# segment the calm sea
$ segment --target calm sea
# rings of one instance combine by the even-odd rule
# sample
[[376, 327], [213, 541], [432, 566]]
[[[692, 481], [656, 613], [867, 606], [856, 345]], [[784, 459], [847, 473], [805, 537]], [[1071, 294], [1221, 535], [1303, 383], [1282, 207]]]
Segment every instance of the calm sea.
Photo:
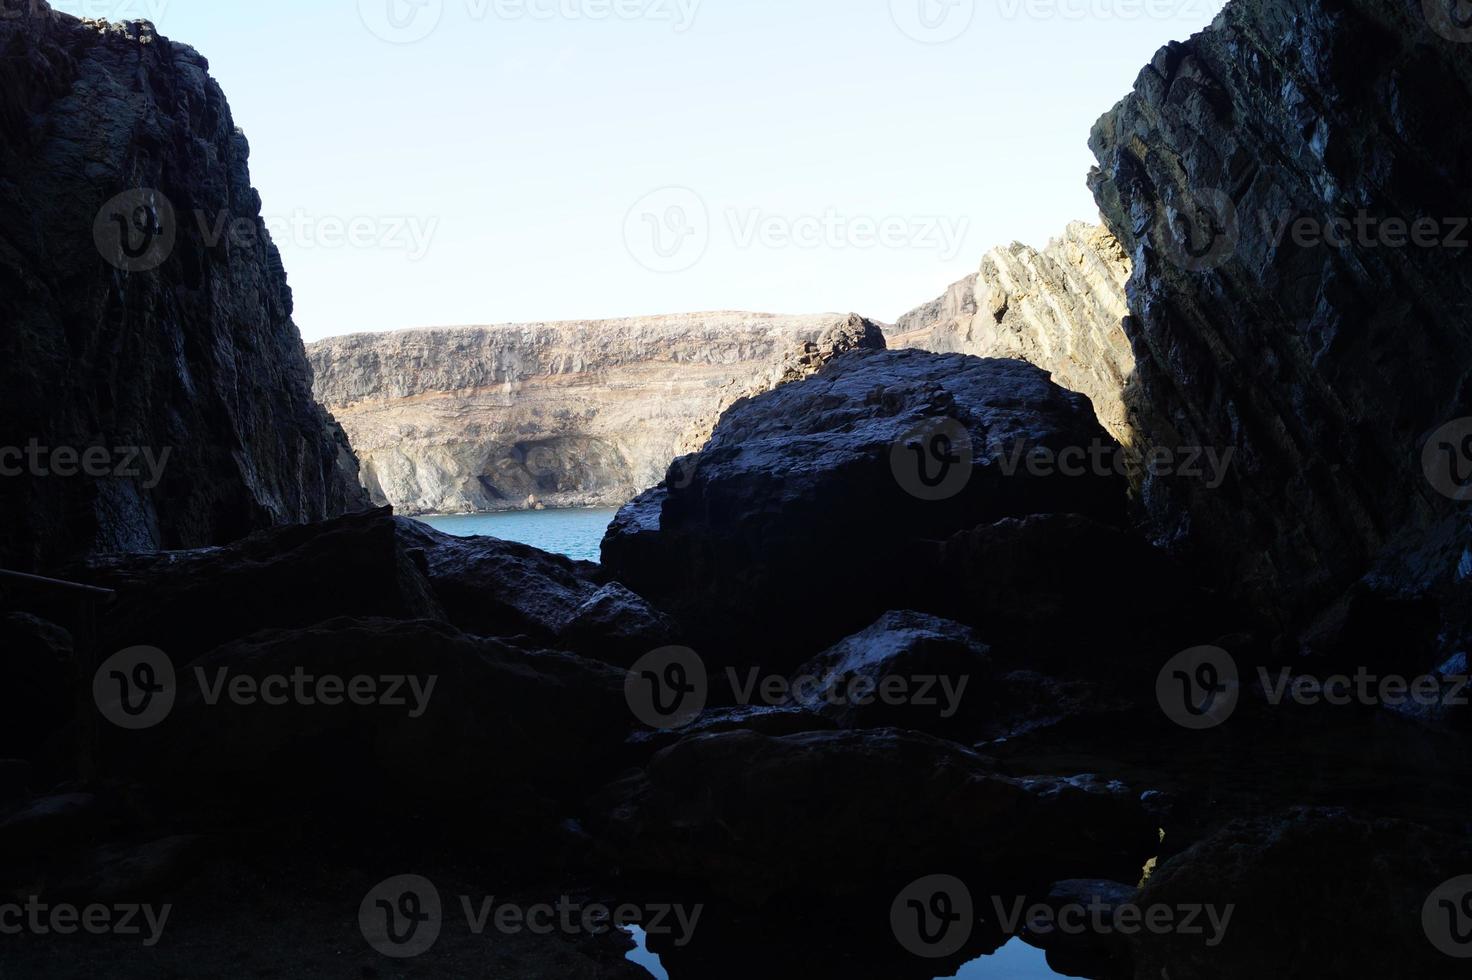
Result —
[[597, 562], [600, 557], [600, 542], [608, 525], [616, 514], [616, 509], [573, 509], [568, 510], [524, 511], [489, 514], [440, 516], [418, 518], [423, 522], [443, 532], [457, 536], [489, 536], [528, 544], [548, 552], [564, 554], [575, 559]]

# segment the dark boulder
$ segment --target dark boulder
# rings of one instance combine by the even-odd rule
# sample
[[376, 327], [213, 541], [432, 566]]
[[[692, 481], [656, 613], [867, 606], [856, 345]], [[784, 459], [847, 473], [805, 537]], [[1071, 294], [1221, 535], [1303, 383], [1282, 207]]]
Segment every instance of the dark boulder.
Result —
[[604, 539], [603, 560], [612, 575], [669, 612], [691, 631], [703, 655], [757, 663], [785, 672], [823, 647], [863, 628], [929, 579], [930, 569], [914, 559], [914, 544], [1003, 519], [1038, 513], [1082, 513], [1108, 522], [1123, 519], [1125, 482], [1111, 472], [1082, 469], [1029, 464], [1034, 449], [1050, 458], [1113, 445], [1096, 421], [1086, 399], [1055, 386], [1042, 371], [1023, 362], [908, 351], [850, 351], [810, 378], [735, 404], [721, 419], [704, 451], [684, 463], [685, 478], [653, 489], [624, 508]]
[[1038, 671], [1054, 677], [1124, 680], [1152, 677], [1169, 657], [1183, 649], [1212, 642], [1235, 623], [1230, 609], [1205, 590], [1175, 561], [1134, 532], [1073, 514], [1008, 519], [958, 532], [940, 543], [927, 544], [916, 560], [933, 568], [932, 587], [918, 598], [926, 608], [970, 625], [992, 646], [994, 658], [1006, 667]]
[[883, 730], [859, 732], [812, 732], [775, 738], [742, 731], [689, 738], [657, 754], [644, 770], [619, 780], [600, 799], [600, 833], [610, 857], [626, 870], [700, 879], [724, 895], [760, 900], [782, 893], [841, 895], [942, 871], [962, 877], [985, 871], [987, 880], [1039, 881], [1038, 887], [1067, 874], [1119, 877], [1137, 874], [1158, 843], [1156, 829], [1127, 788], [1089, 776], [1009, 778], [986, 758], [955, 744], [916, 733]]
[[5, 679], [0, 686], [0, 757], [33, 760], [45, 753], [75, 714], [78, 688], [73, 642], [71, 634], [57, 625], [24, 613], [0, 614], [0, 668]]
[[847, 638], [798, 668], [792, 682], [795, 702], [845, 728], [873, 728], [890, 726], [953, 736], [977, 732], [994, 719], [998, 693], [994, 680], [994, 669], [987, 647], [971, 629], [955, 622], [911, 611], [890, 611], [866, 629]]
[[1205, 980], [1266, 976], [1286, 978], [1373, 977], [1389, 980], [1428, 980], [1466, 976], [1466, 962], [1437, 948], [1462, 936], [1461, 956], [1467, 956], [1472, 877], [1444, 908], [1436, 897], [1442, 886], [1472, 873], [1472, 851], [1464, 834], [1449, 835], [1416, 824], [1338, 809], [1299, 808], [1274, 816], [1233, 822], [1157, 868], [1135, 899], [1138, 905], [1231, 907], [1233, 913], [1219, 943], [1207, 946], [1207, 936], [1165, 931], [1146, 931], [1133, 939], [1137, 977], [1158, 977], [1163, 972]]
[[395, 521], [400, 542], [422, 563], [435, 594], [451, 622], [468, 633], [501, 637], [526, 636], [532, 643], [572, 650], [605, 662], [626, 666], [644, 654], [677, 641], [677, 624], [619, 583], [610, 581], [597, 565], [551, 554], [526, 545], [490, 537], [457, 538], [437, 531], [420, 522], [400, 518]]
[[102, 625], [101, 645], [106, 654], [137, 645], [159, 647], [176, 663], [186, 664], [221, 644], [266, 629], [295, 629], [340, 616], [440, 619], [444, 616], [424, 575], [398, 539], [390, 508], [384, 508], [309, 525], [292, 525], [263, 531], [226, 546], [188, 551], [93, 558], [68, 573], [79, 580], [117, 590], [117, 595]]
[[588, 790], [633, 723], [623, 697], [623, 675], [613, 668], [566, 653], [522, 650], [436, 622], [338, 619], [305, 629], [265, 631], [221, 647], [178, 672], [176, 703], [165, 717], [144, 732], [109, 731], [106, 746], [113, 764], [182, 805], [266, 810], [281, 815], [308, 808], [341, 812], [361, 806], [379, 815], [432, 804], [450, 822], [455, 804], [474, 808], [476, 814], [508, 812], [528, 793], [570, 798]]

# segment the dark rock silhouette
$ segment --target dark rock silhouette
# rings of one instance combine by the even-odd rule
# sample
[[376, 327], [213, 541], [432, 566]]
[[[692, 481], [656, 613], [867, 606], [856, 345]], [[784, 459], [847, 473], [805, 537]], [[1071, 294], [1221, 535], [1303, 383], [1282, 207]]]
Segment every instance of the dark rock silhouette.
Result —
[[0, 26], [0, 313], [0, 443], [5, 449], [0, 505], [10, 517], [0, 525], [0, 566], [24, 570], [48, 568], [90, 553], [217, 545], [270, 525], [317, 520], [365, 506], [355, 459], [340, 429], [313, 400], [310, 374], [279, 255], [265, 229], [247, 166], [249, 148], [202, 56], [155, 33], [150, 24], [109, 25], [55, 13], [44, 0], [7, 0]]
[[1039, 513], [1081, 513], [1106, 521], [1124, 520], [1125, 480], [1107, 471], [1063, 472], [1028, 466], [1026, 455], [1034, 449], [1056, 454], [1114, 445], [1094, 419], [1086, 398], [1057, 388], [1040, 369], [1020, 362], [908, 351], [858, 351], [837, 357], [809, 379], [737, 403], [723, 416], [706, 448], [672, 467], [672, 478], [624, 507], [603, 541], [603, 559], [610, 573], [675, 616], [697, 640], [702, 652], [788, 671], [818, 649], [870, 624], [900, 597], [923, 591], [931, 572], [914, 558], [916, 544], [1001, 519]]

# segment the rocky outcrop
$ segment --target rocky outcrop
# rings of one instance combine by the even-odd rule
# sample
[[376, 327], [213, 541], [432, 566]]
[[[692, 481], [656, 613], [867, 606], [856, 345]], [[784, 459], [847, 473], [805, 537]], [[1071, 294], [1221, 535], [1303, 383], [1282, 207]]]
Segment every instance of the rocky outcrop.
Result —
[[[1292, 622], [1346, 586], [1382, 556], [1465, 512], [1456, 497], [1472, 458], [1461, 435], [1440, 430], [1472, 409], [1472, 276], [1464, 217], [1472, 213], [1472, 137], [1465, 126], [1450, 125], [1472, 93], [1467, 30], [1447, 4], [1386, 0], [1237, 0], [1204, 33], [1161, 49], [1128, 96], [1096, 125], [1090, 143], [1100, 163], [1089, 179], [1103, 215], [1131, 258], [1129, 330], [1139, 362], [1125, 398], [1146, 442], [1167, 446], [1209, 446], [1236, 450], [1230, 478], [1219, 488], [1156, 476], [1147, 481], [1145, 499], [1166, 538], [1195, 551], [1206, 567]], [[1437, 553], [1434, 566], [1384, 566], [1380, 579], [1454, 581], [1468, 537], [1461, 523], [1458, 544]]]
[[813, 370], [837, 350], [883, 343], [879, 328], [856, 316], [778, 316], [742, 313], [712, 313], [610, 320], [403, 331], [332, 338], [309, 346], [318, 398], [340, 418], [362, 463], [362, 481], [377, 503], [390, 503], [403, 514], [475, 512], [514, 509], [537, 503], [547, 506], [619, 505], [661, 480], [672, 458], [699, 448], [722, 410], [738, 398]]
[[1210, 947], [1202, 936], [1147, 930], [1132, 939], [1136, 977], [1159, 977], [1163, 972], [1213, 980], [1268, 974], [1283, 976], [1373, 976], [1407, 980], [1464, 976], [1467, 964], [1453, 956], [1459, 941], [1465, 958], [1466, 899], [1450, 888], [1444, 908], [1435, 901], [1439, 888], [1466, 874], [1472, 857], [1464, 832], [1448, 834], [1403, 820], [1381, 819], [1356, 811], [1334, 808], [1296, 808], [1286, 813], [1231, 823], [1155, 870], [1134, 901], [1141, 907], [1211, 906], [1231, 919]]
[[[922, 340], [925, 333], [934, 333], [936, 344], [944, 343], [946, 339], [966, 332], [969, 321], [977, 312], [976, 296], [979, 276], [974, 273], [954, 283], [939, 297], [899, 317], [890, 333], [895, 338], [910, 341]], [[895, 346], [916, 346], [925, 349], [940, 349], [921, 342], [906, 342]]]
[[[811, 732], [774, 738], [743, 731], [689, 738], [657, 754], [645, 769], [614, 783], [601, 799], [603, 831], [620, 866], [647, 873], [655, 871], [704, 881], [722, 894], [759, 900], [787, 890], [826, 896], [849, 894], [877, 883], [901, 883], [941, 868], [997, 881], [1030, 882], [1061, 868], [1080, 869], [1080, 874], [1133, 875], [1154, 852], [1157, 831], [1126, 786], [1085, 776], [1070, 779], [1006, 777], [988, 759], [955, 744], [916, 733], [883, 729], [864, 732]], [[1038, 862], [1017, 860], [1026, 852]]]
[[1108, 471], [1029, 466], [1029, 453], [1058, 455], [1111, 444], [1081, 396], [1064, 391], [1027, 363], [910, 351], [854, 351], [832, 361], [819, 374], [734, 405], [722, 418], [705, 450], [672, 465], [669, 480], [623, 507], [603, 541], [603, 560], [610, 573], [668, 611], [701, 641], [701, 652], [758, 659], [783, 671], [871, 623], [884, 612], [936, 590], [931, 557], [919, 553], [923, 543], [1006, 518], [1041, 513], [1079, 513], [1114, 522], [1124, 518], [1125, 481]]
[[983, 258], [979, 273], [952, 285], [945, 295], [900, 318], [889, 334], [890, 346], [1025, 360], [1049, 372], [1056, 384], [1088, 396], [1102, 425], [1138, 459], [1141, 454], [1122, 394], [1134, 368], [1134, 357], [1122, 323], [1128, 312], [1123, 291], [1131, 266], [1117, 240], [1103, 228], [1075, 221], [1042, 251], [1019, 243], [992, 250]]
[[44, 0], [4, 0], [0, 16], [0, 322], [0, 452], [1, 566], [50, 567], [88, 553], [200, 546], [227, 541], [270, 525], [319, 519], [366, 505], [347, 440], [312, 398], [310, 378], [280, 258], [261, 222], [259, 197], [250, 185], [247, 144], [203, 56], [158, 35], [146, 21], [116, 26], [54, 12]]

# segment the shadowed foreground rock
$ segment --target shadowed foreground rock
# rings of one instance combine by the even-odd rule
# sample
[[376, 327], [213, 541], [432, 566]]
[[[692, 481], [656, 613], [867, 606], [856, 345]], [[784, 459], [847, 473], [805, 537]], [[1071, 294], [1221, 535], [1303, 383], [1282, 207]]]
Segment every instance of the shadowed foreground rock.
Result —
[[[489, 639], [468, 637], [442, 623], [337, 618], [307, 629], [266, 631], [223, 646], [180, 671], [177, 703], [157, 726], [141, 734], [107, 731], [104, 746], [120, 765], [180, 804], [195, 800], [269, 811], [280, 819], [298, 805], [337, 811], [364, 805], [381, 814], [434, 803], [450, 823], [454, 805], [472, 806], [477, 814], [519, 811], [527, 791], [569, 797], [588, 791], [592, 777], [618, 747], [632, 721], [623, 698], [623, 675], [613, 668], [563, 652], [521, 650]], [[237, 699], [230, 689], [249, 678], [251, 700]], [[260, 686], [272, 677], [286, 678], [291, 688]], [[334, 692], [317, 685], [324, 678], [342, 678]], [[364, 678], [362, 693], [350, 695], [352, 681]]]
[[601, 806], [609, 857], [628, 870], [702, 880], [725, 895], [761, 899], [780, 892], [841, 895], [885, 884], [899, 885], [941, 867], [957, 875], [985, 871], [991, 881], [1036, 882], [1066, 875], [1136, 876], [1157, 845], [1156, 829], [1128, 788], [1091, 777], [1018, 779], [1002, 776], [988, 759], [955, 744], [915, 733], [884, 729], [864, 732], [813, 732], [773, 738], [744, 731], [693, 737], [658, 753], [644, 770], [610, 787]]

